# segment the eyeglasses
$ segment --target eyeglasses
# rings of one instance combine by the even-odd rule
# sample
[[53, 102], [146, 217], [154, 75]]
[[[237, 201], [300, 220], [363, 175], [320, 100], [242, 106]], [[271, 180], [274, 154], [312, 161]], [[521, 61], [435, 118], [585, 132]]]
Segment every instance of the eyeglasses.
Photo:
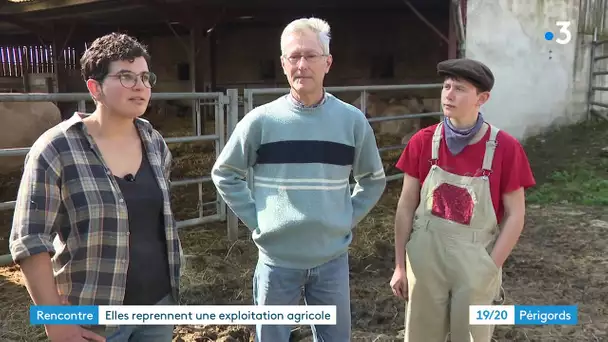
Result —
[[311, 63], [315, 63], [319, 61], [323, 57], [328, 56], [324, 54], [312, 54], [310, 55], [300, 55], [284, 56], [285, 59], [291, 64], [297, 64], [303, 57], [307, 62]]
[[138, 78], [141, 78], [142, 82], [146, 88], [150, 88], [154, 87], [157, 80], [157, 76], [152, 72], [143, 72], [138, 74], [131, 72], [121, 72], [115, 75], [106, 75], [109, 77], [118, 78], [122, 86], [126, 88], [134, 88], [137, 84]]

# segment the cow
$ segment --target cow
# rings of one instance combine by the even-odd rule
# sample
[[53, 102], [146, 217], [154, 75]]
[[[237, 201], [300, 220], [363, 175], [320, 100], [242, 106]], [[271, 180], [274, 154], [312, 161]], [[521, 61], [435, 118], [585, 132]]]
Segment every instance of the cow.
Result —
[[[366, 107], [363, 111], [368, 118], [399, 116], [410, 114], [418, 114], [430, 112], [441, 112], [440, 99], [422, 99], [418, 97], [404, 97], [400, 99], [392, 98], [385, 100], [374, 94], [366, 93]], [[416, 117], [404, 119], [372, 122], [372, 126], [378, 127], [375, 131], [380, 135], [396, 136], [401, 138], [401, 144], [406, 144], [409, 139], [419, 130], [437, 121], [435, 118], [422, 118]], [[361, 109], [361, 95], [351, 104]]]
[[[15, 148], [23, 148], [30, 147], [38, 139], [41, 134], [62, 121], [61, 113], [58, 107], [52, 102], [0, 102], [0, 149]], [[23, 166], [25, 156], [0, 157], [0, 174], [4, 175], [13, 172], [20, 170]]]

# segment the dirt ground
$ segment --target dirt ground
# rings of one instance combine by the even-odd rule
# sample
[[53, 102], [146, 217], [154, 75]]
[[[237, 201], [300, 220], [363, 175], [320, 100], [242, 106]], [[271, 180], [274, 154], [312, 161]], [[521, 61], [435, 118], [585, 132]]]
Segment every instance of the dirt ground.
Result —
[[[526, 147], [539, 185], [530, 192], [525, 228], [519, 243], [504, 265], [505, 304], [538, 305], [579, 305], [578, 326], [498, 326], [494, 338], [499, 341], [608, 341], [608, 257], [606, 253], [608, 240], [608, 122], [598, 122], [570, 127], [526, 141]], [[394, 264], [393, 247], [393, 217], [401, 182], [390, 182], [382, 200], [358, 228], [351, 250], [351, 288], [353, 327], [353, 341], [399, 341], [404, 319], [404, 304], [392, 295], [389, 286]], [[242, 237], [236, 242], [226, 241], [226, 225], [218, 223], [195, 228], [185, 228], [181, 233], [184, 250], [190, 255], [183, 281], [183, 305], [251, 304], [251, 279], [256, 257], [256, 250], [243, 227], [240, 231]], [[44, 341], [44, 330], [29, 326], [28, 307], [30, 300], [16, 266], [0, 268], [0, 341]], [[176, 328], [174, 341], [253, 341], [253, 330], [249, 327], [221, 326], [181, 326]], [[176, 153], [176, 178], [192, 177], [189, 165], [200, 165], [204, 162], [193, 162], [191, 155], [204, 149], [179, 147]], [[196, 193], [184, 191], [176, 196], [178, 217], [185, 218], [197, 211], [196, 205], [186, 205], [186, 202], [197, 202]], [[292, 341], [311, 341], [310, 329], [303, 327], [294, 332]], [[389, 171], [398, 155], [398, 151], [383, 153]], [[0, 217], [0, 238], [8, 236], [6, 217]], [[4, 253], [5, 243], [0, 241], [0, 255]], [[5, 189], [0, 194], [5, 197]]]

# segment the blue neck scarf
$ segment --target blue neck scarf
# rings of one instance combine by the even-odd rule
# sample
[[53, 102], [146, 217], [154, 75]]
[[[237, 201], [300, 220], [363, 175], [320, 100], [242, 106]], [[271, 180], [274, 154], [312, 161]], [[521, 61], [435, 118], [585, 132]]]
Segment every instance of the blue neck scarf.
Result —
[[444, 117], [444, 133], [446, 141], [448, 148], [453, 155], [457, 155], [468, 145], [471, 140], [480, 130], [482, 128], [485, 121], [481, 113], [478, 113], [478, 117], [476, 122], [474, 126], [470, 128], [464, 129], [458, 129], [453, 126], [448, 117]]

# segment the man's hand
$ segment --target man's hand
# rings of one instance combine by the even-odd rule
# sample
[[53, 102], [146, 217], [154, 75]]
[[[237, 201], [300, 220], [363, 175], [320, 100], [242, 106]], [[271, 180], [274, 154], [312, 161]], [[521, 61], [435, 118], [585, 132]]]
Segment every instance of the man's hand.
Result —
[[402, 268], [397, 267], [394, 272], [390, 284], [393, 294], [398, 297], [407, 300], [409, 296], [408, 289], [408, 283], [406, 270]]
[[48, 337], [50, 341], [55, 342], [87, 342], [91, 341], [104, 342], [107, 340], [105, 338], [92, 332], [77, 325], [54, 325], [52, 326], [46, 326], [46, 332]]

